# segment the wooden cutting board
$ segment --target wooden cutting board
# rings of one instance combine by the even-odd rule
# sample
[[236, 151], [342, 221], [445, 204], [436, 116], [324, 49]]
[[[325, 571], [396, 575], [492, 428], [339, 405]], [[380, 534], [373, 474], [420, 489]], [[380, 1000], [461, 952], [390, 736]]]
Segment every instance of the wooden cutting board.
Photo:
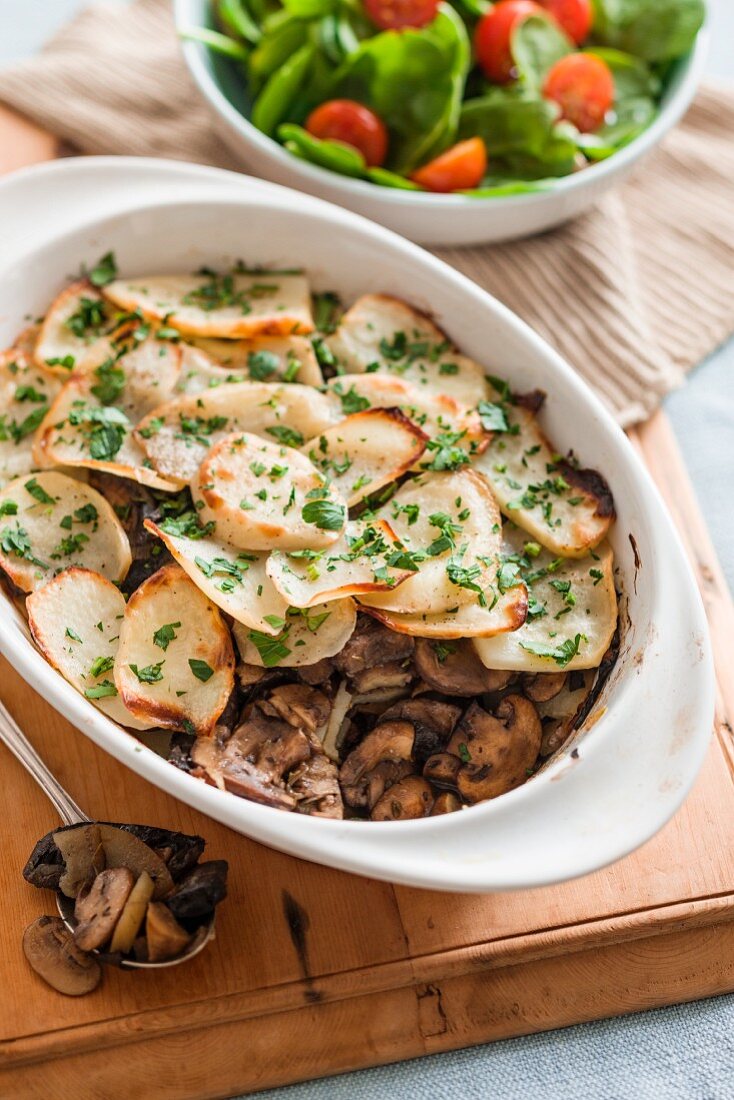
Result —
[[[89, 1100], [219, 1097], [734, 990], [734, 653], [734, 609], [669, 426], [662, 412], [632, 436], [674, 515], [700, 583], [714, 638], [720, 694], [715, 735], [696, 787], [675, 819], [641, 850], [606, 870], [562, 886], [493, 896], [446, 895], [386, 885], [317, 866], [270, 851], [203, 817], [155, 788], [110, 758], [55, 713], [4, 661], [0, 661], [0, 696], [71, 794], [93, 819], [139, 821], [205, 835], [208, 857], [230, 860], [230, 896], [219, 912], [216, 942], [190, 964], [156, 974], [107, 971], [102, 986], [86, 999], [67, 999], [45, 986], [28, 968], [19, 945], [23, 928], [38, 915], [53, 911], [53, 897], [25, 885], [19, 872], [36, 838], [58, 824], [53, 809], [13, 757], [0, 747], [4, 795], [0, 852], [0, 1097]], [[0, 111], [0, 163], [17, 165], [55, 155], [51, 138]]]

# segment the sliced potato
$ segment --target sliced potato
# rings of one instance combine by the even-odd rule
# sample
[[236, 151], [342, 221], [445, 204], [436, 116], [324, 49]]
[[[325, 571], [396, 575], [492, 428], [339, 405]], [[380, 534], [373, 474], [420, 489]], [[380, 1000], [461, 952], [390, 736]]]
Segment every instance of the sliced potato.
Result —
[[111, 355], [111, 344], [108, 337], [115, 324], [115, 309], [88, 280], [80, 280], [65, 288], [52, 303], [42, 323], [35, 343], [34, 356], [36, 364], [67, 378], [71, 372], [96, 367]]
[[[613, 552], [606, 542], [585, 558], [561, 559], [528, 543], [522, 531], [508, 524], [504, 536], [508, 564], [527, 583], [529, 594], [529, 611], [526, 623], [513, 634], [489, 639], [476, 639], [474, 644], [481, 661], [489, 668], [538, 673], [598, 667], [613, 637], [617, 621], [617, 604], [613, 572]], [[528, 556], [524, 548], [531, 545], [534, 556]]]
[[535, 413], [517, 404], [503, 403], [496, 391], [492, 397], [504, 414], [510, 431], [496, 431], [485, 450], [474, 458], [475, 467], [485, 475], [504, 514], [554, 554], [571, 557], [583, 557], [605, 537], [614, 518], [614, 507], [611, 493], [604, 479], [594, 471], [578, 469], [561, 459], [542, 433]]
[[48, 661], [70, 683], [108, 717], [122, 725], [137, 729], [148, 729], [153, 723], [135, 718], [125, 707], [114, 684], [113, 673], [121, 625], [125, 610], [125, 599], [117, 587], [99, 573], [79, 567], [71, 567], [28, 596], [26, 603], [30, 630], [36, 644]]
[[181, 370], [181, 351], [175, 344], [149, 339], [115, 359], [109, 359], [93, 370], [75, 373], [59, 393], [39, 429], [33, 454], [38, 463], [96, 468], [164, 490], [177, 487], [152, 469], [132, 429], [145, 414], [172, 394]]
[[458, 353], [446, 336], [430, 319], [400, 299], [378, 294], [369, 294], [359, 298], [343, 316], [336, 331], [325, 339], [340, 365], [350, 374], [376, 369], [398, 375], [413, 383], [427, 394], [448, 395], [466, 407], [474, 407], [488, 395], [489, 386], [484, 369], [469, 358]]
[[95, 571], [115, 582], [123, 580], [131, 564], [131, 552], [127, 537], [111, 506], [99, 492], [84, 483], [56, 471], [43, 471], [30, 478], [22, 476], [8, 483], [0, 492], [0, 565], [22, 591], [32, 591], [69, 566], [76, 565]]
[[414, 559], [414, 573], [395, 590], [362, 595], [361, 602], [384, 610], [408, 614], [442, 612], [476, 599], [478, 593], [491, 585], [501, 544], [500, 514], [486, 480], [467, 467], [451, 472], [429, 473], [406, 482], [379, 513], [389, 522], [401, 544]]
[[239, 372], [223, 367], [202, 348], [189, 343], [181, 343], [181, 369], [175, 389], [175, 394], [198, 394], [223, 384], [245, 381], [246, 374]]
[[310, 339], [296, 335], [265, 336], [249, 340], [229, 340], [213, 338], [192, 338], [192, 343], [204, 352], [222, 369], [254, 381], [285, 381], [320, 387], [324, 380]]
[[244, 431], [291, 446], [298, 446], [341, 419], [338, 401], [332, 395], [322, 394], [307, 385], [243, 382], [222, 385], [197, 395], [179, 397], [154, 410], [139, 424], [135, 434], [149, 461], [161, 476], [174, 482], [180, 487], [189, 483], [212, 445], [233, 431]]
[[138, 717], [165, 728], [189, 730], [201, 735], [210, 732], [226, 704], [234, 685], [234, 655], [229, 631], [218, 609], [194, 584], [176, 563], [163, 567], [145, 581], [130, 597], [120, 629], [119, 647], [114, 672], [116, 686], [125, 705]]
[[58, 379], [48, 370], [34, 365], [22, 351], [16, 347], [0, 353], [0, 485], [14, 477], [28, 473], [35, 468], [33, 456], [33, 446], [35, 434], [60, 386]]
[[497, 596], [497, 601], [493, 602], [494, 597], [487, 595], [486, 607], [481, 604], [476, 596], [469, 602], [443, 612], [403, 614], [366, 606], [364, 610], [396, 632], [414, 636], [435, 639], [481, 638], [518, 630], [524, 622], [527, 614], [527, 592], [523, 585], [517, 585]]
[[148, 904], [152, 897], [154, 889], [153, 881], [147, 872], [143, 870], [134, 885], [123, 910], [115, 926], [109, 948], [109, 952], [126, 954], [130, 951], [142, 925]]
[[307, 333], [313, 330], [308, 282], [302, 275], [272, 275], [262, 272], [254, 274], [218, 274], [146, 276], [130, 280], [116, 280], [104, 287], [104, 295], [122, 309], [130, 311], [138, 309], [149, 319], [164, 321], [184, 334], [206, 337], [245, 338], [268, 335], [290, 335], [296, 333]]
[[262, 667], [300, 667], [314, 664], [340, 652], [353, 632], [356, 624], [356, 609], [353, 599], [343, 599], [305, 609], [289, 608], [280, 632], [274, 637], [251, 630], [236, 621], [233, 630], [240, 656], [246, 663]]
[[401, 476], [412, 468], [424, 452], [427, 436], [396, 408], [380, 409], [368, 409], [354, 413], [304, 446], [302, 451], [342, 494], [351, 506]]
[[413, 575], [408, 569], [395, 567], [389, 563], [400, 550], [395, 534], [386, 520], [350, 520], [342, 537], [328, 549], [319, 551], [309, 549], [291, 554], [274, 550], [267, 560], [266, 571], [276, 587], [288, 604], [301, 609], [359, 594], [364, 595], [394, 588]]
[[365, 407], [363, 401], [368, 401], [368, 408], [397, 408], [431, 438], [426, 452], [419, 461], [419, 465], [428, 465], [434, 462], [442, 444], [451, 444], [473, 454], [485, 446], [487, 436], [475, 411], [469, 411], [448, 395], [426, 393], [412, 382], [386, 374], [355, 374], [347, 377], [330, 378], [326, 390], [340, 399], [344, 415], [354, 411], [355, 406]]
[[214, 523], [218, 537], [241, 549], [321, 549], [335, 543], [345, 526], [347, 514], [346, 502], [306, 456], [298, 451], [247, 433], [234, 433], [223, 438], [210, 449], [191, 483], [191, 491], [202, 524]]
[[163, 521], [161, 527], [146, 519], [145, 527], [162, 540], [172, 555], [198, 588], [215, 604], [234, 618], [251, 629], [274, 635], [278, 634], [289, 605], [276, 589], [266, 572], [267, 554], [240, 550], [215, 536], [191, 538], [182, 533], [178, 521]]

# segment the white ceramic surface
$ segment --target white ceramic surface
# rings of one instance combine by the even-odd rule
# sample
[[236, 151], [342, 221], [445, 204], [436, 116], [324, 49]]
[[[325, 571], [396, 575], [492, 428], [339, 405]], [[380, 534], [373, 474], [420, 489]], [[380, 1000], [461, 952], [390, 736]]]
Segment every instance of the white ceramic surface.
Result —
[[[688, 58], [680, 63], [665, 93], [658, 116], [643, 134], [610, 158], [576, 174], [555, 181], [551, 189], [533, 194], [480, 199], [456, 195], [431, 195], [386, 188], [334, 173], [299, 159], [254, 127], [243, 113], [245, 98], [230, 70], [201, 43], [189, 40], [182, 43], [184, 57], [224, 141], [249, 170], [260, 176], [334, 202], [374, 220], [420, 244], [438, 246], [463, 245], [510, 240], [533, 235], [576, 217], [631, 171], [634, 165], [677, 123], [692, 100], [703, 71], [707, 49], [705, 30]], [[173, 0], [178, 30], [210, 24], [210, 0]]]
[[[544, 421], [560, 448], [574, 447], [586, 462], [606, 472], [614, 492], [619, 514], [613, 538], [629, 620], [619, 663], [587, 727], [542, 773], [506, 796], [464, 812], [435, 819], [385, 824], [329, 821], [282, 813], [215, 790], [179, 771], [109, 721], [55, 673], [30, 643], [24, 622], [4, 598], [0, 599], [0, 648], [22, 675], [86, 735], [141, 775], [218, 820], [269, 845], [309, 859], [391, 881], [449, 890], [482, 891], [535, 886], [584, 874], [622, 856], [652, 836], [677, 809], [693, 781], [706, 751], [713, 714], [713, 674], [706, 624], [699, 597], [671, 523], [647, 475], [623, 434], [570, 368], [517, 318], [470, 282], [419, 249], [356, 216], [304, 196], [207, 170], [149, 164], [89, 159], [71, 168], [62, 164], [26, 173], [21, 186], [0, 184], [0, 226], [9, 218], [48, 225], [51, 196], [62, 195], [54, 231], [25, 254], [3, 255], [0, 270], [0, 346], [9, 342], [27, 314], [41, 313], [68, 274], [112, 248], [124, 273], [223, 265], [242, 257], [252, 263], [306, 266], [317, 288], [337, 288], [346, 299], [370, 289], [409, 295], [417, 306], [430, 310], [467, 352], [521, 387], [543, 386], [550, 395]], [[84, 202], [71, 213], [63, 200], [68, 173]], [[642, 563], [636, 571], [630, 535], [634, 536]], [[116, 193], [122, 214], [109, 215]], [[102, 213], [98, 218], [93, 195], [99, 194]]]

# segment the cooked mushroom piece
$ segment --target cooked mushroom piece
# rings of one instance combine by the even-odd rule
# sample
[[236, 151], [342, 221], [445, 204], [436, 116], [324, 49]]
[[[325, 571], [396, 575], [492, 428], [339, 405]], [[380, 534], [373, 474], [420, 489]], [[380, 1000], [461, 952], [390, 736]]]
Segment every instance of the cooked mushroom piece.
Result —
[[413, 757], [416, 762], [423, 763], [428, 757], [441, 751], [446, 744], [461, 714], [461, 708], [454, 704], [425, 696], [421, 696], [399, 701], [391, 706], [383, 714], [381, 720], [403, 719], [411, 722], [414, 726], [415, 734]]
[[60, 917], [41, 916], [26, 928], [22, 943], [24, 954], [32, 969], [55, 990], [68, 996], [80, 996], [93, 991], [99, 984], [102, 974], [101, 968], [97, 960], [80, 949], [74, 941], [73, 935]]
[[462, 804], [458, 797], [452, 791], [442, 791], [436, 796], [430, 816], [438, 816], [458, 811], [462, 808]]
[[326, 725], [331, 711], [331, 702], [323, 692], [305, 684], [289, 683], [274, 688], [267, 697], [259, 702], [259, 707], [264, 714], [280, 718], [295, 728], [312, 733]]
[[461, 760], [458, 756], [448, 752], [442, 752], [429, 757], [424, 764], [423, 773], [424, 777], [437, 787], [442, 788], [456, 789], [458, 780], [458, 774], [462, 764]]
[[346, 758], [341, 767], [339, 777], [343, 796], [347, 804], [355, 808], [364, 807], [367, 801], [369, 773], [383, 762], [402, 762], [411, 760], [415, 733], [413, 725], [405, 721], [391, 721], [376, 726]]
[[375, 805], [392, 786], [406, 778], [415, 774], [415, 766], [411, 760], [402, 760], [398, 761], [384, 761], [365, 776], [365, 794], [364, 805], [371, 810]]
[[115, 826], [102, 823], [98, 825], [107, 868], [126, 868], [131, 872], [134, 878], [139, 877], [145, 870], [154, 882], [154, 898], [157, 899], [169, 893], [173, 886], [173, 880], [169, 869], [161, 857], [149, 846], [128, 830]]
[[78, 922], [74, 930], [74, 940], [78, 947], [86, 952], [101, 948], [111, 937], [115, 926], [123, 911], [134, 884], [133, 873], [126, 866], [105, 870], [96, 876], [91, 886], [83, 888], [77, 897], [74, 912], [75, 918]]
[[130, 893], [120, 916], [115, 926], [109, 946], [110, 953], [127, 954], [132, 948], [144, 920], [148, 904], [152, 898], [154, 890], [154, 884], [147, 872], [143, 872], [136, 881]]
[[228, 863], [224, 860], [214, 860], [201, 863], [192, 868], [177, 886], [174, 892], [164, 901], [178, 921], [197, 920], [210, 915], [227, 894], [227, 885]]
[[504, 697], [492, 715], [474, 702], [467, 710], [447, 747], [447, 751], [459, 757], [461, 764], [457, 777], [457, 791], [462, 798], [472, 804], [496, 797], [524, 783], [538, 757], [542, 731], [540, 719], [534, 705], [522, 696], [513, 694]]
[[297, 670], [300, 679], [306, 683], [312, 685], [324, 684], [328, 681], [334, 671], [334, 664], [332, 658], [324, 658], [319, 661], [311, 665], [299, 666]]
[[552, 699], [560, 693], [566, 682], [567, 674], [563, 672], [554, 672], [550, 673], [524, 674], [522, 678], [522, 690], [526, 697], [536, 703], [544, 703]]
[[289, 791], [297, 798], [297, 811], [307, 815], [340, 819], [344, 816], [343, 803], [336, 764], [322, 752], [316, 752], [289, 774], [287, 786]]
[[339, 671], [351, 679], [379, 665], [401, 665], [413, 655], [414, 642], [411, 636], [397, 634], [368, 615], [360, 614], [354, 631], [340, 653], [333, 658], [334, 664]]
[[545, 759], [551, 756], [567, 741], [572, 729], [572, 719], [551, 719], [544, 721], [539, 755]]
[[178, 922], [169, 908], [162, 902], [150, 902], [146, 914], [146, 930], [147, 954], [149, 962], [158, 962], [173, 958], [182, 953], [189, 945], [191, 936]]
[[54, 843], [61, 853], [64, 866], [64, 870], [59, 879], [59, 888], [68, 897], [76, 897], [85, 884], [90, 883], [99, 871], [105, 867], [105, 859], [99, 826], [93, 823], [85, 823], [73, 829], [63, 829], [52, 834]]
[[352, 687], [356, 694], [363, 696], [379, 694], [380, 698], [393, 698], [412, 681], [413, 675], [411, 668], [404, 662], [395, 661], [382, 663], [355, 673], [351, 679]]
[[419, 776], [413, 774], [390, 787], [373, 807], [370, 816], [373, 821], [390, 821], [422, 818], [430, 814], [434, 803], [433, 791], [427, 781]]
[[149, 576], [172, 558], [169, 553], [158, 539], [149, 533], [144, 524], [146, 517], [158, 522], [161, 518], [161, 507], [153, 491], [134, 481], [99, 470], [90, 470], [89, 483], [101, 493], [113, 507], [128, 537], [132, 554], [132, 564], [120, 588], [128, 596]]
[[419, 675], [433, 689], [451, 695], [469, 697], [505, 689], [514, 673], [489, 669], [482, 664], [471, 642], [464, 640], [435, 642], [427, 639], [418, 638], [415, 645], [414, 662]]

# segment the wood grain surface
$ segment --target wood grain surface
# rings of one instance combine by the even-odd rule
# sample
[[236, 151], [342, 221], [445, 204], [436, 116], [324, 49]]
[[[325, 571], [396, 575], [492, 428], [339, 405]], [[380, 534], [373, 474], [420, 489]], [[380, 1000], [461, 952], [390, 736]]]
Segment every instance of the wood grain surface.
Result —
[[[702, 774], [683, 808], [659, 835], [633, 855], [596, 874], [561, 886], [494, 896], [447, 895], [395, 887], [319, 867], [264, 848], [195, 813], [111, 759], [74, 729], [22, 681], [6, 661], [0, 661], [0, 696], [70, 793], [94, 819], [139, 821], [206, 835], [208, 856], [231, 861], [230, 896], [219, 912], [216, 942], [186, 966], [154, 974], [108, 970], [101, 988], [79, 1001], [65, 998], [44, 985], [28, 968], [19, 945], [22, 930], [34, 917], [54, 908], [51, 896], [26, 886], [19, 872], [36, 838], [58, 824], [53, 809], [10, 753], [0, 749], [4, 797], [0, 875], [3, 902], [0, 947], [0, 1097], [90, 1100], [218, 1097], [733, 990], [734, 978], [734, 808], [732, 724], [734, 717], [734, 610], [667, 419], [661, 413], [631, 434], [672, 511], [701, 586], [714, 639], [720, 688], [716, 730]], [[0, 167], [48, 158], [56, 153], [53, 138], [0, 112]]]

